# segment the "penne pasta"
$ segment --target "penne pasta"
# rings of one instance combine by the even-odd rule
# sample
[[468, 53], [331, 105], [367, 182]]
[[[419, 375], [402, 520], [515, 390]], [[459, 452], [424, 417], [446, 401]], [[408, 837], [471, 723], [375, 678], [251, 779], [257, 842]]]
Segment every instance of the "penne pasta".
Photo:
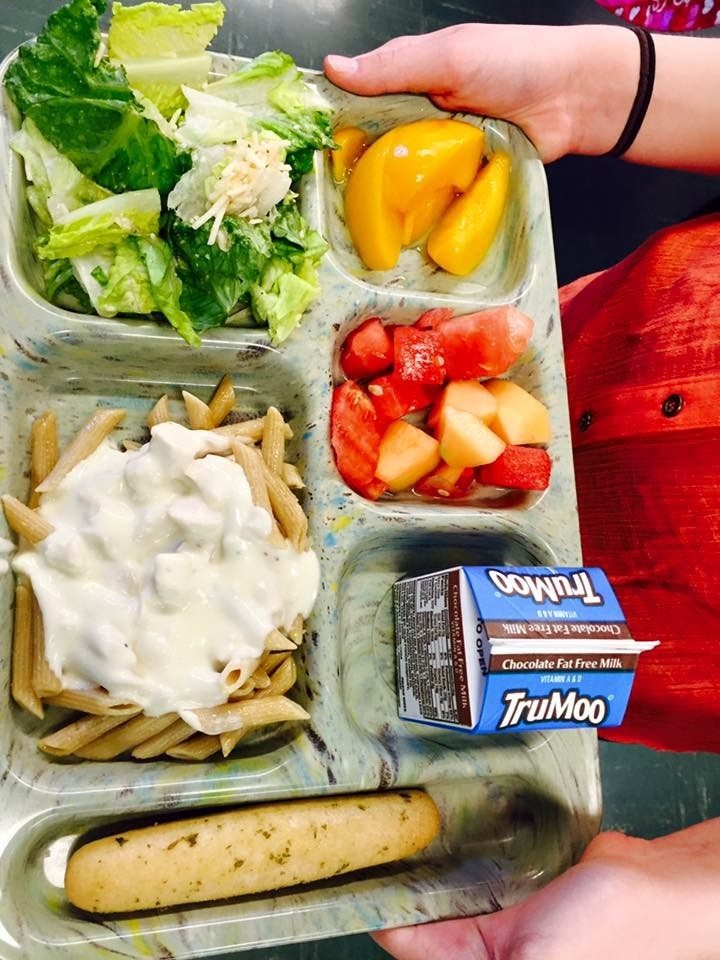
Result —
[[48, 664], [45, 654], [45, 647], [42, 614], [37, 598], [33, 594], [32, 601], [33, 662], [33, 687], [37, 696], [41, 698], [56, 695], [62, 690], [62, 680], [56, 676]]
[[[261, 440], [264, 432], [264, 417], [261, 417], [221, 426], [215, 428], [213, 432], [226, 436], [244, 438], [253, 442], [257, 442]], [[284, 428], [285, 439], [291, 439], [293, 434], [289, 424], [285, 423]]]
[[[275, 628], [269, 633], [261, 658], [229, 661], [222, 676], [228, 700], [216, 707], [191, 711], [198, 725], [192, 726], [172, 711], [160, 717], [147, 717], [140, 706], [115, 698], [104, 689], [63, 689], [63, 680], [52, 671], [46, 656], [42, 612], [29, 583], [21, 577], [16, 590], [12, 669], [12, 696], [18, 704], [42, 719], [45, 705], [79, 712], [83, 715], [39, 740], [39, 748], [52, 757], [74, 755], [87, 760], [108, 760], [128, 754], [139, 761], [164, 756], [181, 760], [202, 761], [221, 751], [226, 757], [250, 730], [286, 721], [307, 719], [308, 715], [300, 705], [285, 696], [296, 682], [297, 670], [292, 654], [303, 637], [304, 619], [299, 615], [285, 633]], [[308, 524], [300, 504], [290, 489], [304, 486], [298, 467], [285, 461], [286, 442], [293, 432], [277, 408], [269, 407], [265, 416], [220, 426], [235, 407], [236, 395], [230, 376], [223, 376], [207, 404], [189, 391], [181, 392], [191, 429], [211, 430], [225, 439], [226, 449], [203, 449], [197, 456], [231, 456], [244, 470], [254, 504], [267, 512], [272, 524], [268, 541], [275, 547], [306, 549]], [[93, 453], [125, 415], [123, 408], [100, 410], [86, 422], [63, 452], [58, 454], [57, 415], [52, 409], [37, 418], [32, 426], [30, 507], [10, 495], [1, 498], [9, 526], [28, 545], [39, 543], [55, 529], [37, 510], [43, 493], [53, 491], [76, 465]], [[147, 416], [148, 428], [171, 420], [169, 395], [162, 395]], [[127, 452], [142, 449], [143, 443], [127, 439], [122, 444]]]
[[304, 628], [305, 626], [304, 619], [301, 614], [298, 614], [291, 625], [290, 629], [288, 631], [288, 635], [291, 640], [298, 645], [301, 644], [304, 636]]
[[170, 748], [166, 751], [167, 755], [177, 759], [188, 760], [205, 760], [220, 750], [220, 742], [218, 736], [209, 736], [202, 734], [196, 734], [195, 736], [175, 746]]
[[55, 489], [64, 477], [80, 462], [93, 453], [102, 442], [126, 415], [126, 411], [122, 409], [105, 409], [97, 412], [81, 429], [61, 455], [50, 474], [36, 488], [38, 493], [44, 493]]
[[152, 429], [152, 427], [160, 423], [167, 422], [171, 420], [169, 408], [169, 401], [167, 395], [163, 395], [155, 404], [148, 415], [146, 421], [148, 428]]
[[13, 531], [19, 536], [34, 544], [44, 540], [55, 529], [45, 518], [13, 496], [3, 495], [1, 499], [8, 524]]
[[139, 709], [136, 704], [126, 702], [112, 697], [103, 690], [75, 690], [69, 689], [61, 691], [46, 700], [51, 705], [84, 712], [93, 715], [104, 716], [108, 715], [128, 717], [137, 713]]
[[57, 417], [54, 411], [50, 410], [34, 420], [31, 432], [31, 489], [28, 505], [32, 509], [38, 505], [40, 498], [37, 488], [53, 470], [59, 458], [57, 428]]
[[231, 377], [226, 374], [219, 382], [208, 405], [213, 423], [213, 427], [217, 427], [234, 408], [236, 400], [235, 391], [233, 386]]
[[182, 395], [185, 405], [189, 424], [191, 429], [197, 429], [210, 430], [214, 426], [211, 413], [209, 407], [195, 395], [187, 391], [182, 391]]
[[[297, 676], [295, 663], [291, 657], [287, 657], [273, 674], [267, 687], [256, 694], [258, 698], [283, 695], [295, 684]], [[220, 734], [220, 739], [223, 756], [227, 757], [232, 751], [240, 740], [249, 732], [250, 728], [243, 726], [236, 730], [226, 731]]]
[[284, 694], [293, 687], [297, 679], [297, 670], [295, 662], [293, 658], [289, 657], [276, 669], [270, 678], [270, 684], [256, 695], [260, 698]]
[[264, 473], [262, 458], [256, 449], [249, 447], [234, 438], [232, 448], [235, 461], [242, 466], [251, 491], [252, 500], [255, 505], [267, 511], [272, 521], [272, 528], [269, 540], [274, 546], [281, 546], [285, 545], [285, 540], [279, 528], [271, 505]]
[[[127, 717], [111, 716], [100, 716], [88, 715], [65, 726], [40, 740], [39, 747], [42, 751], [54, 756], [68, 756], [83, 748], [106, 735], [115, 728], [127, 722]], [[139, 713], [138, 707], [135, 713]]]
[[296, 649], [296, 644], [277, 629], [273, 629], [266, 638], [265, 645], [266, 652], [289, 651], [294, 652]]
[[262, 457], [269, 470], [276, 474], [281, 476], [285, 455], [285, 436], [284, 431], [285, 421], [276, 407], [269, 407], [264, 420], [264, 429], [262, 439]]
[[264, 669], [259, 666], [254, 672], [250, 678], [256, 690], [262, 690], [270, 686], [270, 678]]
[[261, 458], [256, 450], [234, 439], [232, 445], [232, 449], [235, 460], [243, 469], [250, 487], [253, 503], [257, 506], [265, 509], [274, 520], [272, 509], [262, 466]]
[[291, 652], [287, 651], [280, 651], [278, 652], [271, 652], [265, 653], [260, 663], [260, 665], [269, 675], [274, 673], [283, 662], [292, 656]]
[[236, 438], [250, 443], [259, 441], [262, 438], [264, 426], [264, 418], [256, 418], [254, 419], [225, 425], [214, 428], [213, 432], [220, 435], [234, 439]]
[[196, 733], [195, 729], [191, 727], [179, 717], [175, 722], [159, 733], [140, 744], [132, 752], [132, 756], [137, 759], [150, 759], [165, 753], [168, 749], [177, 745], [188, 739]]
[[32, 595], [30, 586], [22, 579], [16, 586], [15, 597], [12, 663], [12, 697], [19, 705], [39, 718], [43, 718], [44, 712], [42, 702], [35, 693], [32, 682], [34, 658], [32, 622]]
[[245, 684], [231, 692], [228, 699], [233, 701], [243, 699], [253, 695], [255, 688], [251, 680], [248, 680]]
[[160, 733], [174, 723], [177, 718], [177, 714], [166, 714], [159, 717], [135, 716], [103, 736], [85, 746], [74, 751], [75, 755], [85, 759], [100, 760], [110, 760], [127, 752]]
[[219, 736], [220, 746], [223, 757], [228, 757], [240, 741], [252, 731], [250, 727], [243, 727], [236, 730], [223, 732]]
[[285, 534], [299, 552], [306, 548], [308, 521], [298, 501], [286, 484], [263, 463], [263, 469], [269, 497], [274, 512]]
[[280, 696], [257, 697], [250, 699], [231, 702], [214, 707], [199, 709], [192, 711], [194, 717], [201, 732], [211, 736], [245, 727], [263, 726], [286, 721], [308, 719], [309, 715], [300, 705], [286, 697]]
[[292, 489], [303, 489], [305, 485], [298, 469], [293, 463], [283, 463], [280, 475], [285, 484]]

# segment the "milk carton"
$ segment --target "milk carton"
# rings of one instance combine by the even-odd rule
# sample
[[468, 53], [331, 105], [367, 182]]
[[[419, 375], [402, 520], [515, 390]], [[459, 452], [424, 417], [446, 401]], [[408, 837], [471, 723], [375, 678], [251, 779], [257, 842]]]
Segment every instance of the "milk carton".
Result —
[[617, 726], [623, 721], [639, 655], [657, 644], [634, 642], [614, 593], [604, 573], [596, 568], [565, 568], [480, 566], [459, 567], [398, 581], [394, 586], [394, 607], [399, 715], [403, 719], [476, 733], [516, 732], [543, 729]]

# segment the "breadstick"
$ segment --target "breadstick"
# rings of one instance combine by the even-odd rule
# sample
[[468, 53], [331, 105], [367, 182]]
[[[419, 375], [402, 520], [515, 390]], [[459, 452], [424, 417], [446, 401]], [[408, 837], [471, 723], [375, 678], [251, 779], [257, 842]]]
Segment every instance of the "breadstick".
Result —
[[205, 817], [165, 823], [113, 835], [81, 846], [70, 858], [64, 880], [69, 902], [86, 911], [105, 914], [152, 909], [246, 895], [314, 881], [408, 857], [427, 846], [440, 831], [440, 816], [432, 799], [422, 791], [412, 790], [391, 793], [294, 801], [260, 805]]

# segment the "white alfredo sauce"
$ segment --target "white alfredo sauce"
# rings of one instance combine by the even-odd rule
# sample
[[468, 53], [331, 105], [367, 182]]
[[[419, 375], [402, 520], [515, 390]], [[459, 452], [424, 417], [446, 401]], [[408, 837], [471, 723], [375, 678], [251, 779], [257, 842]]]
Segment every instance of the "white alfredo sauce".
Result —
[[224, 704], [231, 689], [225, 681], [229, 672], [240, 670], [244, 680], [263, 652], [266, 635], [275, 627], [289, 628], [297, 614], [309, 615], [319, 587], [319, 564], [314, 552], [272, 546], [267, 539], [272, 525], [268, 513], [252, 504], [251, 492], [242, 467], [233, 460], [216, 454], [227, 451], [227, 440], [211, 432], [188, 429], [174, 422], [154, 426], [150, 442], [137, 451], [123, 452], [105, 444], [73, 469], [53, 492], [44, 494], [38, 512], [56, 528], [44, 541], [14, 557], [13, 568], [29, 577], [43, 613], [47, 660], [67, 690], [102, 686], [113, 696], [139, 705], [150, 716]]

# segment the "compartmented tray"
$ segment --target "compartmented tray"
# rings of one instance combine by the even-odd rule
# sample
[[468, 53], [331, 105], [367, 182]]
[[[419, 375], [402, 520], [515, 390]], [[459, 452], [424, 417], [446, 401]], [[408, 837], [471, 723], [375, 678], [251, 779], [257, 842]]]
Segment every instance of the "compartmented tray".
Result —
[[[25, 496], [29, 465], [28, 442], [32, 417], [52, 405], [58, 412], [64, 441], [97, 406], [124, 406], [130, 411], [118, 438], [137, 436], [155, 398], [187, 388], [206, 398], [221, 375], [229, 371], [248, 413], [274, 404], [290, 416], [295, 437], [290, 451], [303, 471], [312, 542], [320, 557], [322, 583], [305, 644], [300, 649], [298, 686], [292, 694], [311, 714], [307, 725], [285, 725], [227, 759], [188, 764], [177, 761], [60, 762], [37, 751], [38, 735], [58, 723], [58, 714], [39, 722], [17, 710], [9, 695], [13, 575], [0, 578], [0, 679], [5, 707], [0, 725], [0, 888], [0, 957], [11, 958], [191, 957], [487, 911], [515, 902], [573, 863], [599, 826], [600, 804], [595, 732], [588, 731], [475, 738], [399, 721], [396, 714], [390, 586], [399, 576], [461, 563], [576, 564], [580, 555], [552, 242], [544, 168], [518, 129], [497, 121], [465, 118], [484, 127], [490, 147], [503, 142], [514, 158], [513, 187], [502, 233], [478, 272], [461, 281], [430, 267], [414, 249], [405, 251], [395, 271], [367, 273], [353, 251], [343, 222], [341, 194], [323, 157], [302, 185], [302, 211], [331, 244], [321, 268], [322, 294], [291, 339], [277, 351], [263, 332], [226, 327], [207, 334], [201, 349], [191, 350], [168, 328], [147, 322], [91, 319], [52, 307], [38, 294], [36, 273], [26, 241], [28, 222], [20, 164], [7, 148], [13, 120], [5, 108], [0, 133], [2, 154], [0, 279], [3, 289], [0, 335], [0, 473], [3, 491]], [[410, 495], [371, 503], [350, 491], [335, 468], [329, 441], [329, 411], [339, 347], [346, 333], [365, 317], [378, 314], [393, 322], [411, 321], [427, 308], [443, 304], [461, 313], [513, 301], [536, 321], [532, 345], [511, 376], [548, 405], [554, 427], [552, 485], [541, 498], [489, 497], [456, 504], [425, 502]], [[262, 800], [383, 789], [397, 785], [425, 787], [437, 802], [444, 820], [441, 836], [415, 859], [279, 893], [117, 919], [91, 918], [71, 908], [62, 891], [65, 862], [78, 836], [94, 829]], [[354, 98], [315, 78], [336, 109], [338, 125], [358, 124], [376, 134], [400, 123], [440, 113], [418, 97]], [[231, 58], [216, 56], [215, 70], [227, 73]]]

